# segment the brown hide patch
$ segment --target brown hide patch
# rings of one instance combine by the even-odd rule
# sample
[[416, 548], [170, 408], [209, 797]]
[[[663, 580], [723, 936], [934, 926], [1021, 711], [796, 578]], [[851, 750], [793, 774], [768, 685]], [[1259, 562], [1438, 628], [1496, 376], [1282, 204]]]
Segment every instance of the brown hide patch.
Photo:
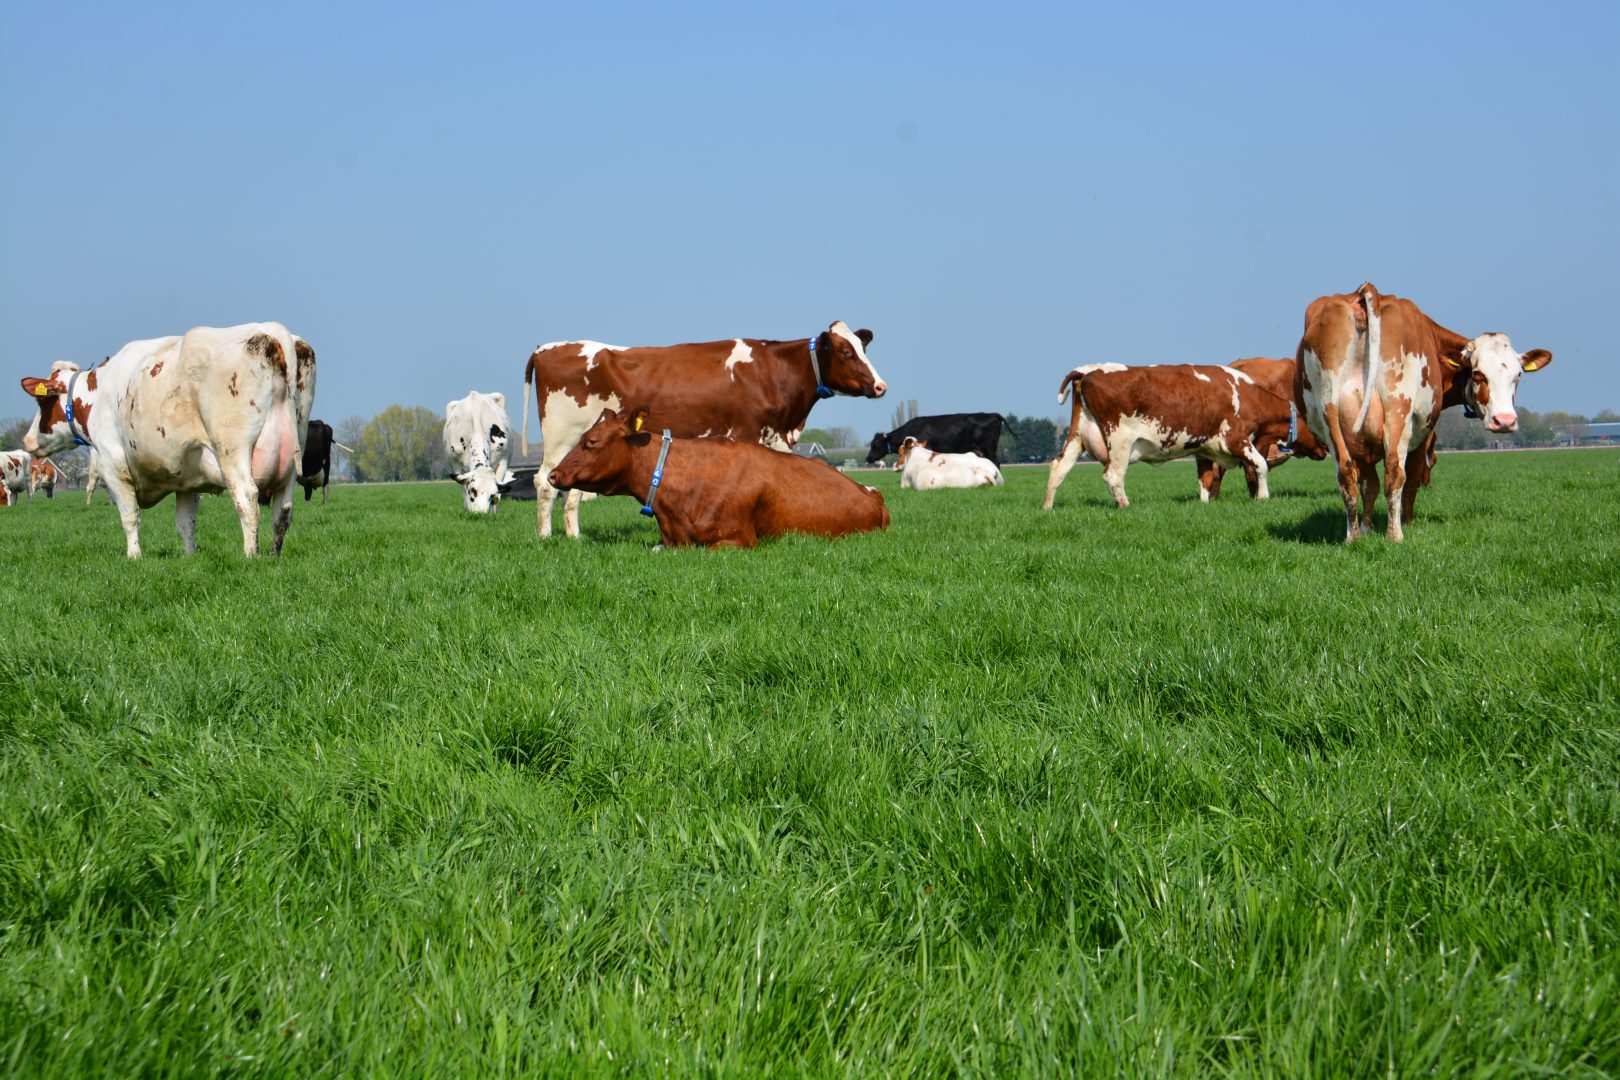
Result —
[[[81, 430], [88, 432], [88, 427], [92, 406], [75, 395], [73, 402], [75, 419]], [[62, 412], [62, 417], [65, 421], [65, 412]]]
[[86, 387], [91, 391], [97, 390], [97, 376], [95, 370], [92, 370], [85, 375]]
[[1470, 376], [1476, 410], [1484, 414], [1486, 409], [1490, 402], [1490, 394], [1489, 381], [1482, 372], [1474, 371]]
[[233, 397], [238, 396], [240, 392], [237, 385], [239, 376], [239, 373], [233, 372], [229, 385], [229, 391]]
[[166, 438], [166, 429], [162, 426], [158, 426], [156, 429], [160, 437]]
[[287, 359], [279, 342], [269, 334], [261, 333], [252, 336], [244, 345], [250, 354], [262, 357], [284, 379], [288, 377]]
[[149, 376], [155, 377], [159, 376], [164, 366], [164, 361], [159, 361], [149, 369]]
[[315, 361], [315, 353], [313, 349], [307, 342], [300, 338], [295, 338], [294, 343], [296, 357], [297, 375], [296, 386], [301, 392], [305, 387], [305, 371], [313, 371]]

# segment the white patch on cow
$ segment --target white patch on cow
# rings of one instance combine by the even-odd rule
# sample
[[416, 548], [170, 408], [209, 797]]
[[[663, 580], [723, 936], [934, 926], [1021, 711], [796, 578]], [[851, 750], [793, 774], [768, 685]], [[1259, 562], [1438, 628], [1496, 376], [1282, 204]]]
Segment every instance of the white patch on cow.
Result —
[[753, 362], [755, 358], [751, 348], [741, 339], [736, 339], [733, 349], [724, 362], [725, 367], [732, 381], [735, 382], [735, 369], [738, 364]]
[[1226, 372], [1237, 380], [1246, 383], [1253, 384], [1254, 380], [1246, 373], [1234, 367], [1228, 366], [1223, 366], [1222, 370]]
[[1212, 381], [1208, 375], [1198, 371], [1193, 372], [1195, 378], [1207, 383]]
[[623, 351], [623, 347], [614, 346], [591, 340], [580, 340], [578, 341], [562, 341], [546, 343], [536, 347], [536, 352], [569, 346], [578, 347], [586, 366], [586, 371], [592, 370], [597, 365], [596, 356], [602, 351]]
[[866, 367], [875, 382], [882, 381], [866, 354], [860, 338], [841, 320], [837, 320], [828, 331], [845, 339], [852, 347], [857, 357]]
[[[795, 429], [786, 433], [778, 432], [774, 428], [767, 426], [760, 430], [759, 440], [762, 444], [777, 451], [791, 452], [797, 442], [802, 429]], [[729, 428], [727, 434], [731, 435]]]
[[1241, 414], [1241, 404], [1239, 392], [1239, 384], [1244, 383], [1253, 384], [1253, 380], [1246, 374], [1233, 368], [1224, 366], [1220, 369], [1233, 379], [1232, 392], [1232, 408], [1234, 416]]

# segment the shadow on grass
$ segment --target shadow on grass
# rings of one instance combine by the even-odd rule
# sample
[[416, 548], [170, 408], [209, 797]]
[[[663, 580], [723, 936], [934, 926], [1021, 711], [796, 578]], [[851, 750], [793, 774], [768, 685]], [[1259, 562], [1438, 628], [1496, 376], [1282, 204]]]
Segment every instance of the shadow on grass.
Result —
[[[1343, 510], [1324, 508], [1292, 523], [1279, 523], [1267, 526], [1268, 533], [1276, 539], [1307, 544], [1340, 544], [1344, 543], [1346, 522]], [[1375, 514], [1375, 527], [1381, 531], [1384, 526], [1381, 517]]]

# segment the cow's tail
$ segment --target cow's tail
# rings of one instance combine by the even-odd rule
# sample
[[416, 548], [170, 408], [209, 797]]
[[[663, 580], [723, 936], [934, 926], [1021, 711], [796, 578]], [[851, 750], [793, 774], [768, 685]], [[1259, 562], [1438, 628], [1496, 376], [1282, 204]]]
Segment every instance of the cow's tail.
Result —
[[1377, 395], [1377, 383], [1381, 354], [1381, 317], [1378, 310], [1378, 295], [1370, 284], [1364, 284], [1358, 291], [1358, 296], [1365, 308], [1367, 317], [1366, 352], [1362, 405], [1355, 423], [1355, 431], [1363, 430], [1372, 399]]
[[523, 456], [527, 458], [529, 453], [527, 431], [528, 427], [530, 398], [532, 385], [535, 377], [533, 356], [532, 355], [525, 367], [524, 384], [523, 415], [522, 436], [521, 440]]
[[1078, 384], [1084, 374], [1084, 368], [1075, 368], [1066, 375], [1060, 385], [1060, 391], [1058, 399], [1059, 404], [1066, 404], [1072, 386], [1078, 394]]

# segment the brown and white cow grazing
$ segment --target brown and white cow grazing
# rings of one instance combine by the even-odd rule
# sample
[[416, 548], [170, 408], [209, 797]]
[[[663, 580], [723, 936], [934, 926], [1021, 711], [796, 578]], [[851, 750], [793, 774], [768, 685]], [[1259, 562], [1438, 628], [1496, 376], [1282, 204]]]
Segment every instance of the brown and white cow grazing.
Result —
[[258, 504], [276, 501], [273, 551], [279, 554], [290, 521], [299, 454], [314, 394], [314, 350], [277, 323], [257, 323], [221, 329], [199, 327], [179, 336], [132, 342], [92, 371], [82, 372], [73, 363], [57, 362], [48, 378], [23, 378], [22, 387], [38, 403], [38, 410], [23, 446], [38, 458], [82, 444], [95, 448], [100, 479], [120, 513], [129, 558], [139, 557], [139, 511], [176, 494], [176, 525], [188, 554], [195, 550], [195, 521], [200, 493], [230, 492], [242, 525], [244, 553], [259, 551]]
[[1193, 454], [1227, 465], [1253, 466], [1258, 478], [1256, 498], [1266, 499], [1268, 469], [1297, 450], [1321, 455], [1298, 419], [1291, 400], [1261, 387], [1254, 378], [1232, 367], [1209, 365], [1154, 365], [1108, 370], [1099, 365], [1070, 372], [1060, 388], [1060, 402], [1072, 383], [1075, 389], [1071, 427], [1062, 453], [1051, 465], [1043, 509], [1051, 509], [1056, 492], [1084, 448], [1103, 464], [1105, 479], [1119, 507], [1130, 505], [1123, 486], [1128, 464], [1141, 459], [1156, 464]]
[[30, 457], [25, 451], [2, 451], [0, 455], [0, 506], [8, 506], [17, 505], [17, 498], [28, 489], [30, 474]]
[[[536, 476], [538, 528], [541, 537], [551, 536], [552, 506], [557, 493], [546, 479], [604, 409], [621, 410], [630, 402], [647, 405], [677, 437], [728, 436], [791, 451], [816, 400], [836, 394], [878, 398], [888, 389], [866, 355], [873, 333], [837, 321], [813, 338], [790, 340], [739, 339], [664, 347], [619, 348], [592, 341], [559, 342], [536, 347], [525, 368], [523, 448], [527, 455], [528, 395], [534, 389], [544, 444], [542, 465]], [[578, 537], [578, 491], [567, 498], [564, 517], [567, 536]]]
[[890, 519], [880, 492], [853, 481], [823, 461], [778, 452], [755, 442], [719, 437], [680, 438], [666, 441], [658, 434], [645, 406], [626, 413], [606, 409], [548, 476], [550, 486], [562, 490], [587, 490], [606, 495], [631, 495], [650, 507], [665, 546], [752, 547], [761, 539], [793, 532], [835, 537], [887, 527]]
[[[1287, 400], [1294, 398], [1296, 379], [1297, 361], [1290, 358], [1253, 358], [1234, 361], [1230, 366], [1250, 376], [1262, 387]], [[1197, 464], [1200, 498], [1206, 502], [1218, 498], [1226, 467], [1211, 458], [1198, 457]], [[1299, 441], [1307, 456], [1319, 459], [1325, 456], [1325, 451], [1307, 431], [1306, 439]], [[1258, 497], [1259, 477], [1253, 466], [1245, 463], [1243, 467], [1247, 487], [1251, 497]], [[1291, 459], [1293, 455], [1277, 454], [1274, 446], [1262, 444], [1260, 448], [1271, 462], [1273, 469]]]
[[1433, 429], [1443, 409], [1459, 402], [1482, 415], [1491, 432], [1516, 431], [1515, 394], [1522, 373], [1547, 367], [1553, 355], [1541, 348], [1520, 355], [1505, 334], [1489, 333], [1470, 339], [1438, 325], [1409, 300], [1381, 293], [1369, 282], [1354, 293], [1323, 296], [1309, 305], [1298, 351], [1298, 394], [1310, 429], [1336, 456], [1339, 488], [1347, 513], [1347, 543], [1372, 527], [1372, 511], [1378, 495], [1378, 464], [1383, 463], [1389, 539], [1399, 542], [1412, 513], [1417, 489], [1428, 477]]
[[59, 467], [53, 462], [47, 459], [30, 460], [30, 472], [28, 492], [30, 502], [37, 490], [43, 489], [48, 500], [54, 498], [54, 489], [58, 482], [66, 482]]

